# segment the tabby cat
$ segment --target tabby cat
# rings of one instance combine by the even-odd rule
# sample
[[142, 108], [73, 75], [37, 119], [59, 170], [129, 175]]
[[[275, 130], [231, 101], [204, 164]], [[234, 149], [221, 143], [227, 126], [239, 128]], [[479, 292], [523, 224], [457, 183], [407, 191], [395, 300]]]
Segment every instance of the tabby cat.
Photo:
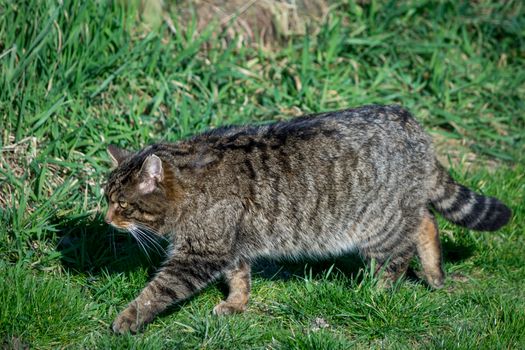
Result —
[[443, 287], [444, 278], [438, 230], [431, 207], [456, 224], [476, 230], [494, 231], [507, 223], [511, 215], [510, 209], [496, 199], [477, 194], [454, 181], [436, 159], [430, 138], [407, 111], [397, 106], [367, 106], [359, 108], [308, 116], [261, 126], [244, 126], [219, 128], [174, 144], [162, 143], [149, 146], [135, 153], [111, 146], [107, 149], [117, 167], [111, 172], [105, 191], [109, 205], [105, 221], [121, 230], [154, 232], [170, 240], [170, 251], [165, 262], [153, 279], [114, 321], [113, 330], [118, 333], [135, 332], [174, 302], [187, 298], [222, 275], [230, 288], [228, 298], [214, 307], [214, 314], [227, 314], [245, 311], [250, 292], [250, 263], [256, 257], [319, 257], [357, 251], [367, 260], [375, 260], [385, 279], [394, 280], [404, 273], [411, 258], [417, 252], [428, 284], [435, 288]]

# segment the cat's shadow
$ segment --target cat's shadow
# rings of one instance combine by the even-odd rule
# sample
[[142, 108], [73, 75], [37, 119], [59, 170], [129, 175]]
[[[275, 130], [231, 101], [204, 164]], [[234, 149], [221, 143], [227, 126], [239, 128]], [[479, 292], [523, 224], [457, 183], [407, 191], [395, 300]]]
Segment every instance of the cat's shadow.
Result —
[[[165, 250], [168, 244], [160, 240], [156, 248], [152, 245], [145, 251], [129, 233], [117, 231], [111, 228], [98, 216], [94, 219], [84, 216], [79, 216], [62, 220], [58, 231], [60, 238], [57, 249], [61, 254], [62, 265], [70, 272], [97, 275], [101, 273], [127, 273], [141, 269], [146, 270], [151, 278], [165, 257]], [[360, 274], [365, 265], [361, 258], [356, 254], [350, 254], [340, 257], [332, 257], [325, 259], [290, 261], [259, 259], [252, 266], [252, 273], [255, 278], [261, 278], [271, 280], [284, 280], [308, 278], [327, 278], [329, 270], [353, 278], [359, 278]], [[474, 250], [473, 246], [453, 242], [445, 240], [442, 245], [445, 262], [458, 263], [472, 256]], [[408, 271], [407, 280], [418, 280], [415, 273]], [[219, 282], [218, 287], [226, 292], [225, 287]]]
[[160, 265], [163, 258], [163, 249], [167, 248], [167, 244], [159, 240], [160, 247], [150, 248], [146, 253], [129, 233], [117, 231], [104, 222], [99, 215], [94, 219], [84, 216], [80, 216], [63, 219], [58, 227], [59, 240], [56, 248], [61, 254], [61, 262], [65, 269], [73, 273], [81, 273], [91, 275], [97, 275], [103, 273], [126, 273], [145, 268], [151, 275]]

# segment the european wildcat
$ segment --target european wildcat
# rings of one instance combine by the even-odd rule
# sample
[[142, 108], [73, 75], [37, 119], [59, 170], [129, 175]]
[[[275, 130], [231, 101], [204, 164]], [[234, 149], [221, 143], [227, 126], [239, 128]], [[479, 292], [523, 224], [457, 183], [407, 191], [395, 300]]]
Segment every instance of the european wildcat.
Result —
[[214, 308], [216, 315], [245, 311], [250, 291], [250, 261], [257, 256], [319, 256], [356, 250], [367, 259], [375, 259], [384, 269], [386, 278], [395, 279], [406, 270], [409, 259], [417, 252], [429, 285], [440, 289], [444, 279], [438, 230], [429, 204], [451, 222], [476, 230], [495, 230], [506, 224], [512, 212], [497, 199], [479, 195], [454, 181], [436, 160], [430, 138], [407, 111], [397, 106], [367, 106], [359, 108], [303, 117], [267, 125], [220, 128], [174, 144], [155, 144], [133, 154], [110, 145], [109, 153], [118, 166], [110, 175], [106, 190], [109, 208], [105, 221], [117, 227], [130, 230], [147, 229], [168, 237], [173, 247], [163, 266], [140, 294], [114, 321], [113, 330], [119, 333], [134, 332], [174, 302], [188, 297], [222, 274], [230, 287], [229, 297]]

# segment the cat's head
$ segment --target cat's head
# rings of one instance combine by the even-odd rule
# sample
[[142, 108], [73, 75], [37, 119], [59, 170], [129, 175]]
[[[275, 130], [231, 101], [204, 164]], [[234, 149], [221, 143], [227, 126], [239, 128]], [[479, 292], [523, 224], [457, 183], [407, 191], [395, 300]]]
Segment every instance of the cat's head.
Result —
[[105, 189], [105, 196], [108, 202], [108, 210], [104, 220], [109, 224], [117, 228], [131, 231], [136, 230], [148, 230], [160, 235], [169, 211], [170, 195], [169, 186], [165, 167], [161, 158], [151, 152], [145, 151], [133, 153], [111, 145], [108, 149], [108, 153], [114, 164], [115, 168], [110, 174]]

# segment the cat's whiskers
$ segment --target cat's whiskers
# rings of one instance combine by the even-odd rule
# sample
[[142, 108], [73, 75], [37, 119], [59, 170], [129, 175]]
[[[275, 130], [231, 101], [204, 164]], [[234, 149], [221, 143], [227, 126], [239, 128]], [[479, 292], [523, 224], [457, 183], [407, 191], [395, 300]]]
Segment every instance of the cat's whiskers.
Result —
[[156, 239], [160, 238], [161, 239], [164, 241], [168, 242], [169, 240], [158, 232], [157, 229], [156, 229], [152, 227], [147, 224], [142, 223], [138, 223], [135, 225], [147, 233], [150, 234]]
[[138, 229], [135, 225], [129, 225], [128, 228], [129, 231], [135, 239], [145, 254], [149, 262], [151, 263], [152, 261], [147, 248], [149, 246], [146, 241], [144, 241], [142, 237], [143, 237]]
[[152, 233], [137, 225], [136, 228], [137, 233], [147, 242], [148, 246], [154, 248], [158, 254], [162, 255], [166, 253], [165, 249], [162, 246], [156, 239], [159, 236], [153, 236], [152, 238]]
[[[163, 255], [167, 254], [165, 250], [159, 242], [157, 242], [155, 238], [160, 237], [151, 232], [151, 228], [144, 227], [139, 224], [130, 224], [127, 228], [129, 232], [130, 232], [146, 255], [149, 261], [152, 262], [149, 254], [149, 250], [154, 249], [158, 255]], [[155, 237], [151, 237], [152, 234]]]

